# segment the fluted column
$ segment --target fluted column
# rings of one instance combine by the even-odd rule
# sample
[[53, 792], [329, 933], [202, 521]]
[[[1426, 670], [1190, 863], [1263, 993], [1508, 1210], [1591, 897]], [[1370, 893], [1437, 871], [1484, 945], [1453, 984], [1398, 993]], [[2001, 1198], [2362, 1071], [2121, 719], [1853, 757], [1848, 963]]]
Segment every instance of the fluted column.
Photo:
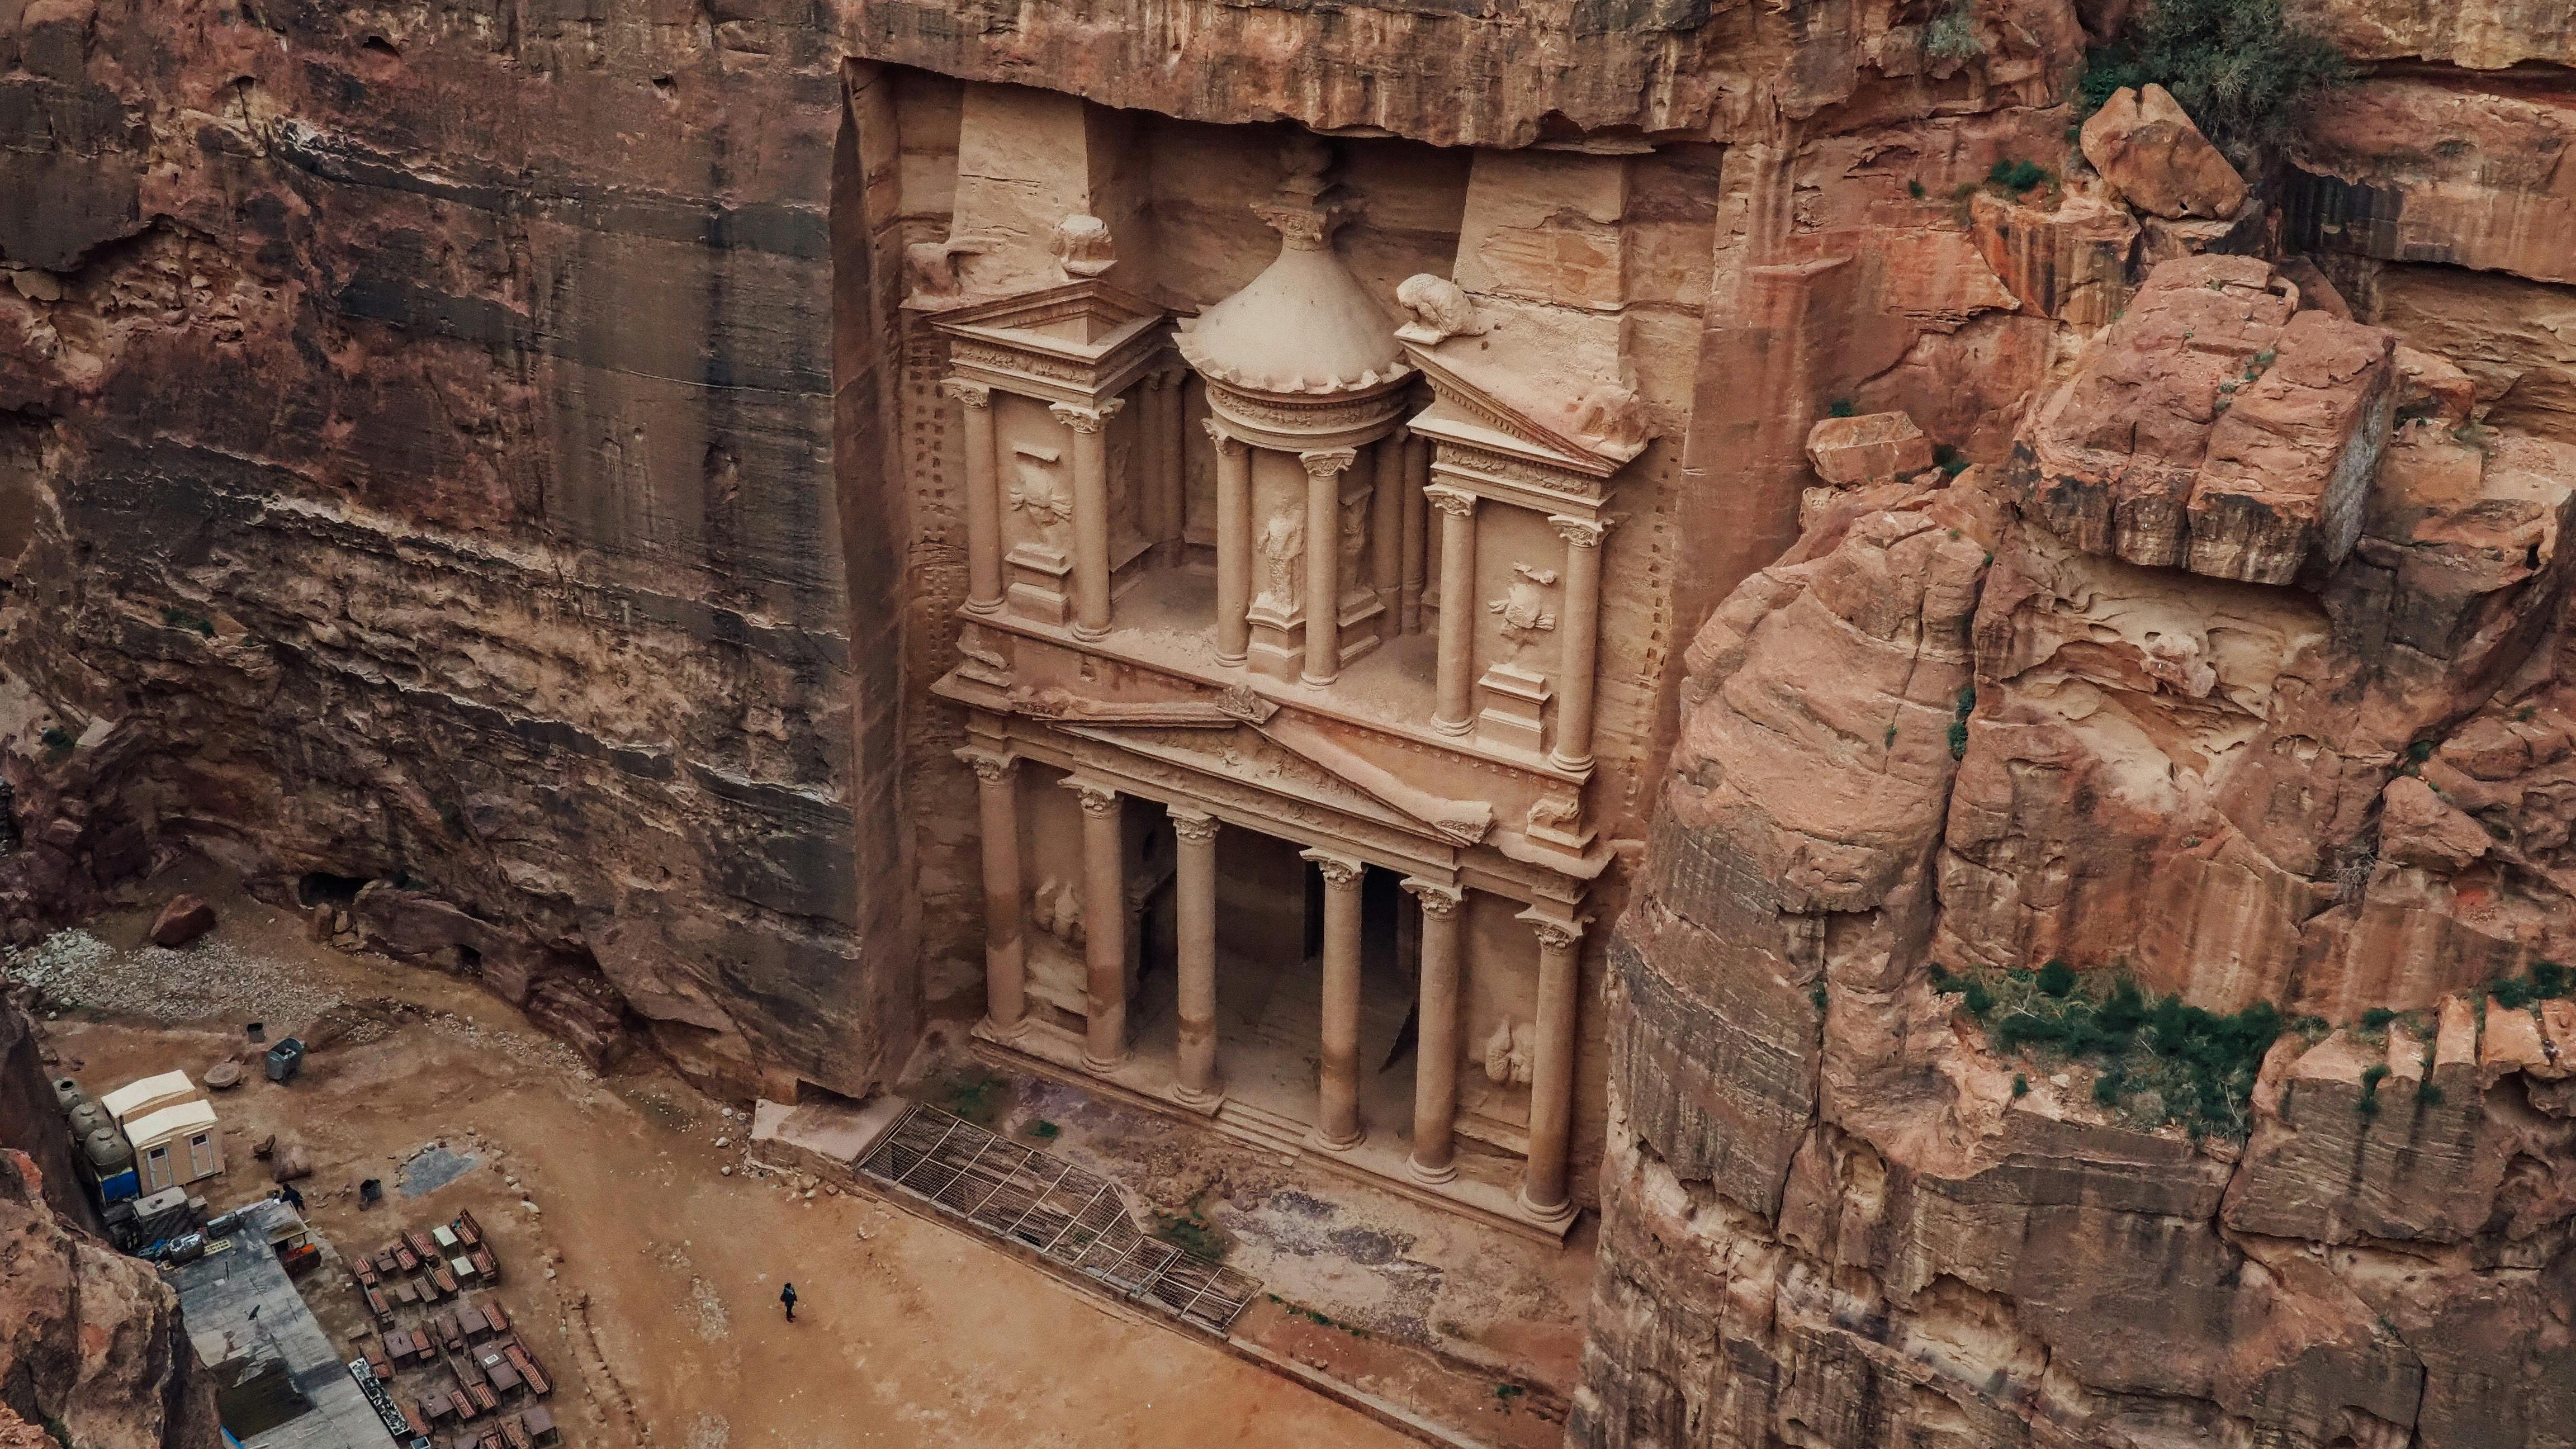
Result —
[[1400, 437], [1391, 434], [1371, 446], [1374, 471], [1370, 551], [1371, 585], [1385, 613], [1380, 626], [1383, 636], [1392, 635], [1399, 628], [1405, 457]]
[[1218, 1094], [1216, 1068], [1216, 958], [1215, 843], [1219, 824], [1210, 814], [1174, 807], [1169, 814], [1176, 838], [1177, 971], [1179, 1084], [1176, 1095], [1186, 1102], [1203, 1105]]
[[1003, 604], [1000, 485], [997, 466], [994, 423], [989, 386], [957, 377], [943, 381], [942, 391], [960, 402], [964, 425], [969, 582], [967, 608], [978, 613], [997, 613]]
[[1540, 1218], [1558, 1220], [1572, 1213], [1566, 1187], [1566, 1172], [1572, 1117], [1574, 1065], [1577, 1026], [1579, 947], [1586, 920], [1557, 918], [1532, 911], [1519, 917], [1530, 923], [1540, 946], [1535, 1055], [1530, 1090], [1528, 1153], [1520, 1196], [1522, 1206]]
[[986, 956], [987, 1026], [996, 1036], [1016, 1036], [1025, 1025], [1025, 960], [1016, 759], [1009, 754], [970, 748], [957, 751], [955, 755], [977, 775], [982, 872], [987, 925]]
[[1463, 890], [1432, 881], [1408, 878], [1403, 887], [1417, 896], [1421, 907], [1419, 1011], [1412, 1150], [1407, 1167], [1416, 1178], [1430, 1184], [1455, 1179], [1454, 1137], [1459, 1051], [1460, 960], [1459, 937]]
[[1074, 491], [1074, 533], [1075, 637], [1096, 640], [1109, 630], [1111, 586], [1109, 551], [1110, 514], [1105, 449], [1107, 420], [1124, 406], [1123, 399], [1111, 399], [1090, 407], [1056, 403], [1049, 410], [1071, 433]]
[[1121, 1064], [1126, 1054], [1124, 1019], [1126, 1007], [1126, 917], [1123, 837], [1118, 795], [1106, 785], [1070, 778], [1063, 783], [1077, 792], [1082, 813], [1083, 921], [1086, 932], [1086, 1016], [1085, 1065], [1098, 1072]]
[[1329, 1148], [1357, 1146], [1365, 1134], [1358, 1115], [1359, 1050], [1362, 930], [1361, 899], [1364, 863], [1326, 851], [1308, 850], [1301, 857], [1317, 864], [1325, 881], [1319, 1092], [1316, 1136]]
[[1249, 630], [1248, 611], [1252, 593], [1251, 550], [1250, 455], [1249, 446], [1231, 435], [1216, 418], [1203, 421], [1216, 449], [1217, 644], [1221, 663], [1243, 665], [1248, 657]]
[[1428, 501], [1423, 491], [1428, 481], [1429, 442], [1407, 429], [1402, 445], [1403, 513], [1401, 522], [1400, 631], [1411, 634], [1421, 629], [1421, 599], [1425, 582], [1427, 561]]
[[1548, 520], [1567, 545], [1558, 638], [1560, 646], [1558, 723], [1550, 760], [1562, 769], [1583, 769], [1592, 764], [1602, 543], [1608, 524], [1559, 514]]
[[1339, 476], [1357, 461], [1353, 448], [1300, 452], [1299, 459], [1309, 477], [1308, 512], [1304, 549], [1306, 588], [1304, 631], [1305, 660], [1301, 678], [1310, 685], [1328, 684], [1338, 676], [1340, 661], [1339, 632], [1340, 591], [1340, 513]]
[[1434, 726], [1446, 734], [1466, 734], [1471, 727], [1470, 704], [1473, 657], [1475, 543], [1473, 513], [1477, 500], [1474, 494], [1444, 484], [1426, 488], [1429, 505], [1441, 515], [1441, 581]]

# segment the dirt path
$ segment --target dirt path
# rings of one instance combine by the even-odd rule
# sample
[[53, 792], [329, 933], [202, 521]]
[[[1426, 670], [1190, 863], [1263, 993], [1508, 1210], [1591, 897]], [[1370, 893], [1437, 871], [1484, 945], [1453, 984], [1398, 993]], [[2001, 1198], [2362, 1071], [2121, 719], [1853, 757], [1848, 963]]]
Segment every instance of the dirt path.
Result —
[[[507, 1274], [502, 1299], [563, 1387], [555, 1397], [569, 1444], [738, 1449], [770, 1445], [1003, 1446], [1401, 1446], [1414, 1440], [1172, 1329], [1124, 1318], [1103, 1303], [960, 1235], [852, 1195], [804, 1195], [742, 1169], [743, 1122], [673, 1078], [648, 1071], [598, 1079], [480, 990], [410, 967], [308, 944], [298, 923], [234, 897], [217, 940], [338, 997], [364, 1021], [351, 1042], [317, 1051], [304, 1078], [285, 1088], [258, 1081], [217, 1099], [233, 1155], [226, 1183], [206, 1195], [219, 1207], [267, 1190], [249, 1144], [272, 1130], [301, 1141], [315, 1167], [305, 1188], [317, 1226], [350, 1253], [469, 1206], [490, 1232]], [[49, 1026], [51, 1043], [95, 1090], [174, 1065], [197, 1073], [242, 1042], [237, 1021], [186, 1024], [69, 1010]], [[396, 1191], [403, 1160], [438, 1142], [477, 1160], [460, 1178], [415, 1198]], [[334, 1285], [309, 1290], [335, 1330], [355, 1326], [355, 1304]], [[140, 914], [95, 922], [92, 933], [122, 951], [141, 934]], [[391, 1201], [361, 1211], [353, 1187], [364, 1176], [384, 1179]], [[800, 1292], [798, 1323], [785, 1324], [776, 1295], [789, 1277]]]

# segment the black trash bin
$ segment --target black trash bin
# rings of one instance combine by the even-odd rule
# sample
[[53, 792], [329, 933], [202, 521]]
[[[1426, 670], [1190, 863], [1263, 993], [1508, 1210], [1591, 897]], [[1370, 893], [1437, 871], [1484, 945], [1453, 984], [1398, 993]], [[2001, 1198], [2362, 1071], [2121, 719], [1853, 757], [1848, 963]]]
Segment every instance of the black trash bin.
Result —
[[280, 1041], [265, 1054], [266, 1074], [271, 1082], [286, 1083], [299, 1073], [305, 1054], [305, 1048], [299, 1037], [288, 1037]]

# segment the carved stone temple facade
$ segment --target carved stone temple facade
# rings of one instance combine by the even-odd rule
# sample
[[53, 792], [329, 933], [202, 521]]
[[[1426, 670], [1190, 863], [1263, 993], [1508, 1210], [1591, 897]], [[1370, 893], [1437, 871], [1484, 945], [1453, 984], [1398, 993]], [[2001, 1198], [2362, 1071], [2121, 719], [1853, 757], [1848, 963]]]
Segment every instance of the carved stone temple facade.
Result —
[[862, 92], [868, 195], [892, 357], [890, 450], [916, 509], [915, 582], [942, 610], [936, 753], [964, 764], [951, 797], [978, 830], [922, 861], [934, 912], [944, 879], [981, 934], [982, 1041], [1043, 1069], [1528, 1233], [1562, 1235], [1586, 1193], [1603, 1126], [1598, 971], [1662, 703], [1666, 563], [1657, 518], [1669, 476], [1641, 343], [1680, 314], [1632, 288], [1654, 225], [1634, 213], [1656, 157], [1444, 148], [1273, 125], [1215, 127], [889, 69]]

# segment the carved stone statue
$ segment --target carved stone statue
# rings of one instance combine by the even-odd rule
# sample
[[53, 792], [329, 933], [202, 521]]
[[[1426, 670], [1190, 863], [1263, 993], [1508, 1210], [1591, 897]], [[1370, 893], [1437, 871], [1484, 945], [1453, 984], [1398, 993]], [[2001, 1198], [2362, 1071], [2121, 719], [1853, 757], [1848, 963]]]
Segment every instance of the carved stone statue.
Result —
[[1397, 338], [1432, 347], [1452, 336], [1484, 334], [1488, 328], [1468, 295], [1452, 281], [1426, 273], [1410, 276], [1397, 288], [1396, 301], [1413, 319], [1396, 331]]
[[1483, 1066], [1488, 1079], [1498, 1085], [1528, 1085], [1532, 1080], [1535, 1055], [1535, 1027], [1529, 1023], [1517, 1023], [1507, 1018], [1498, 1022], [1485, 1044], [1483, 1054]]
[[1557, 583], [1558, 575], [1553, 569], [1537, 569], [1525, 564], [1514, 564], [1515, 578], [1502, 597], [1488, 602], [1488, 609], [1502, 619], [1500, 633], [1515, 647], [1522, 645], [1535, 635], [1555, 629], [1556, 617], [1543, 590]]
[[1264, 586], [1253, 605], [1284, 615], [1296, 607], [1299, 589], [1299, 576], [1304, 544], [1304, 522], [1301, 509], [1292, 509], [1272, 516], [1255, 539], [1255, 550], [1263, 560]]
[[1070, 949], [1080, 950], [1088, 937], [1082, 921], [1082, 904], [1079, 892], [1071, 885], [1050, 877], [1038, 886], [1031, 900], [1031, 923]]
[[1051, 248], [1060, 268], [1069, 279], [1097, 277], [1111, 269], [1116, 261], [1110, 229], [1100, 218], [1076, 213], [1063, 218], [1055, 230]]
[[1008, 491], [1008, 503], [1011, 508], [1028, 516], [1033, 525], [1044, 533], [1071, 519], [1074, 506], [1069, 495], [1058, 487], [1049, 472], [1041, 465], [1031, 460], [1020, 459], [1017, 471], [1017, 478]]
[[988, 249], [989, 243], [982, 237], [953, 237], [942, 240], [912, 243], [906, 246], [904, 263], [908, 295], [918, 298], [944, 298], [959, 294], [958, 257], [979, 255]]
[[1575, 431], [1583, 440], [1619, 449], [1641, 448], [1646, 440], [1644, 409], [1634, 386], [1633, 376], [1624, 376], [1617, 383], [1600, 383], [1585, 393], [1576, 406]]
[[1371, 499], [1369, 492], [1363, 490], [1341, 500], [1338, 543], [1340, 576], [1346, 588], [1356, 586], [1360, 579], [1360, 561], [1368, 543]]

